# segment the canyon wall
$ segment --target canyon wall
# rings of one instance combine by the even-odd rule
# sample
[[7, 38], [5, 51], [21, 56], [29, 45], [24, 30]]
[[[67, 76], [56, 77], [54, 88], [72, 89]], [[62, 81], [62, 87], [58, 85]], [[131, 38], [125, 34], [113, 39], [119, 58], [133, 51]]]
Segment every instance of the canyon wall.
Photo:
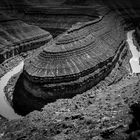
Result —
[[42, 98], [45, 100], [53, 100], [57, 98], [66, 97], [70, 97], [84, 92], [94, 86], [106, 77], [111, 71], [115, 66], [119, 59], [122, 53], [127, 50], [125, 43], [125, 32], [122, 25], [122, 19], [116, 15], [111, 13], [107, 13], [106, 15], [100, 18], [83, 24], [79, 24], [73, 25], [73, 27], [66, 32], [56, 38], [51, 42], [47, 44], [39, 55], [33, 57], [25, 64], [24, 68], [24, 72], [23, 85], [26, 91], [36, 97]]
[[134, 34], [135, 38], [135, 40], [134, 38], [135, 44], [136, 46], [138, 51], [140, 52], [140, 25], [138, 26], [137, 27]]

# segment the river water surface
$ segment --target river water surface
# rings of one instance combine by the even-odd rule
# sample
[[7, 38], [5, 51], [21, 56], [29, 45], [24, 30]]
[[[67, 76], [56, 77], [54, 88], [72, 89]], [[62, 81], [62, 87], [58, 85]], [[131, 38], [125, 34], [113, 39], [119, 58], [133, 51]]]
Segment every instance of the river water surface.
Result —
[[[23, 61], [21, 62], [20, 62], [18, 66], [15, 67], [10, 71], [3, 76], [0, 80], [0, 114], [9, 120], [11, 120], [21, 118], [21, 116], [16, 114], [14, 111], [14, 110], [9, 104], [5, 96], [4, 89], [4, 88], [7, 84], [10, 78], [15, 74], [19, 72], [23, 69], [24, 61]], [[133, 43], [133, 38], [132, 36], [134, 32], [134, 30], [127, 32], [127, 39], [128, 45], [133, 57], [130, 59], [130, 63], [132, 71], [132, 73], [140, 73], [140, 67], [139, 62], [140, 52], [137, 51], [136, 47]]]
[[21, 116], [20, 116], [15, 113], [13, 109], [8, 102], [5, 96], [4, 89], [4, 88], [7, 84], [10, 78], [15, 74], [19, 72], [23, 69], [24, 62], [23, 61], [18, 64], [20, 65], [18, 65], [11, 70], [2, 77], [0, 81], [0, 114], [9, 120], [21, 118]]

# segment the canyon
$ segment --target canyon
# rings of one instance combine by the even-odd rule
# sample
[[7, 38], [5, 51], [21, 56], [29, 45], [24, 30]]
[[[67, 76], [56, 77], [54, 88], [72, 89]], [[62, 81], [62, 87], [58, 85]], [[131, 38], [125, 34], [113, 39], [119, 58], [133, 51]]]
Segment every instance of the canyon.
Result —
[[15, 1], [11, 2], [1, 0], [0, 5], [0, 11], [6, 15], [1, 15], [0, 27], [1, 33], [0, 37], [1, 41], [0, 85], [0, 99], [3, 104], [0, 108], [0, 139], [28, 139], [32, 140], [36, 139], [63, 140], [69, 139], [78, 140], [84, 139], [95, 140], [99, 139], [102, 140], [132, 140], [138, 138], [140, 128], [139, 113], [140, 90], [139, 73], [140, 69], [139, 64], [139, 10], [135, 9], [139, 2], [134, 5], [132, 1], [125, 2], [115, 1], [114, 6], [110, 0], [101, 0], [98, 2], [95, 0], [78, 1], [80, 0], [54, 0], [50, 1], [38, 0], [26, 0], [19, 2]]

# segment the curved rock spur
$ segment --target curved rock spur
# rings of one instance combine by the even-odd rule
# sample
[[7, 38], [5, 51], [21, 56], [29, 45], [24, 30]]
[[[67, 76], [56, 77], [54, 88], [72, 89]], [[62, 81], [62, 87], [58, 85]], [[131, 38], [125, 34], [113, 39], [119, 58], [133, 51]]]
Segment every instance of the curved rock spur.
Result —
[[81, 24], [74, 25], [73, 27], [63, 34], [59, 36], [53, 41], [49, 43], [39, 55], [33, 57], [25, 64], [23, 74], [24, 78], [23, 82], [25, 90], [30, 93], [36, 97], [40, 97], [44, 99], [49, 101], [52, 99], [71, 97], [77, 94], [81, 94], [94, 86], [107, 76], [112, 70], [115, 66], [121, 55], [124, 49], [126, 49], [125, 41], [126, 37], [124, 29], [122, 25], [122, 19], [115, 14], [110, 12], [104, 16], [99, 18], [99, 19]]

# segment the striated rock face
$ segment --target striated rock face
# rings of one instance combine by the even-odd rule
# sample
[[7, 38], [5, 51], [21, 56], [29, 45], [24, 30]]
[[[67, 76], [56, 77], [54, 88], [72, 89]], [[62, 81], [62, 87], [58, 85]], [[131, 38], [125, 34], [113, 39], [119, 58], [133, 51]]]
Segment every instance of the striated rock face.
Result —
[[82, 24], [78, 24], [73, 26], [73, 27], [63, 34], [57, 37], [54, 41], [49, 43], [40, 54], [30, 59], [25, 65], [23, 74], [25, 78], [24, 77], [23, 83], [25, 90], [29, 93], [37, 97], [40, 97], [46, 100], [50, 100], [53, 98], [70, 97], [77, 94], [82, 93], [87, 90], [91, 88], [107, 76], [115, 66], [115, 65], [120, 58], [121, 54], [127, 49], [125, 43], [125, 34], [123, 28], [121, 24], [121, 19], [115, 14], [110, 13], [96, 20]]
[[9, 58], [22, 52], [23, 52], [34, 49], [44, 44], [49, 41], [52, 37], [49, 32], [46, 31], [39, 28], [39, 27], [31, 25], [29, 25], [17, 19], [13, 18], [11, 18], [2, 14], [0, 16], [1, 20], [0, 18], [0, 63], [1, 63], [5, 60]]
[[[72, 25], [77, 23], [78, 22], [87, 22], [95, 19], [99, 16], [98, 15], [95, 11], [96, 10], [89, 10], [92, 11], [91, 14], [91, 15], [86, 14], [88, 9], [81, 8], [81, 9], [76, 8], [76, 10], [75, 10], [72, 8], [68, 9], [58, 8], [59, 9], [54, 8], [50, 10], [50, 13], [43, 11], [33, 11], [28, 13], [21, 17], [22, 18], [23, 18], [26, 23], [33, 25], [38, 26], [43, 29], [50, 32], [53, 36], [54, 37], [55, 37], [61, 34], [70, 28], [71, 28]], [[70, 11], [75, 11], [75, 14], [74, 14]], [[80, 10], [83, 11], [81, 14]], [[47, 8], [46, 11], [49, 11]], [[58, 10], [57, 11], [57, 12], [54, 11]], [[65, 12], [68, 11], [70, 12]]]
[[136, 46], [138, 51], [140, 52], [140, 24], [136, 29], [134, 34], [135, 38], [134, 42]]

